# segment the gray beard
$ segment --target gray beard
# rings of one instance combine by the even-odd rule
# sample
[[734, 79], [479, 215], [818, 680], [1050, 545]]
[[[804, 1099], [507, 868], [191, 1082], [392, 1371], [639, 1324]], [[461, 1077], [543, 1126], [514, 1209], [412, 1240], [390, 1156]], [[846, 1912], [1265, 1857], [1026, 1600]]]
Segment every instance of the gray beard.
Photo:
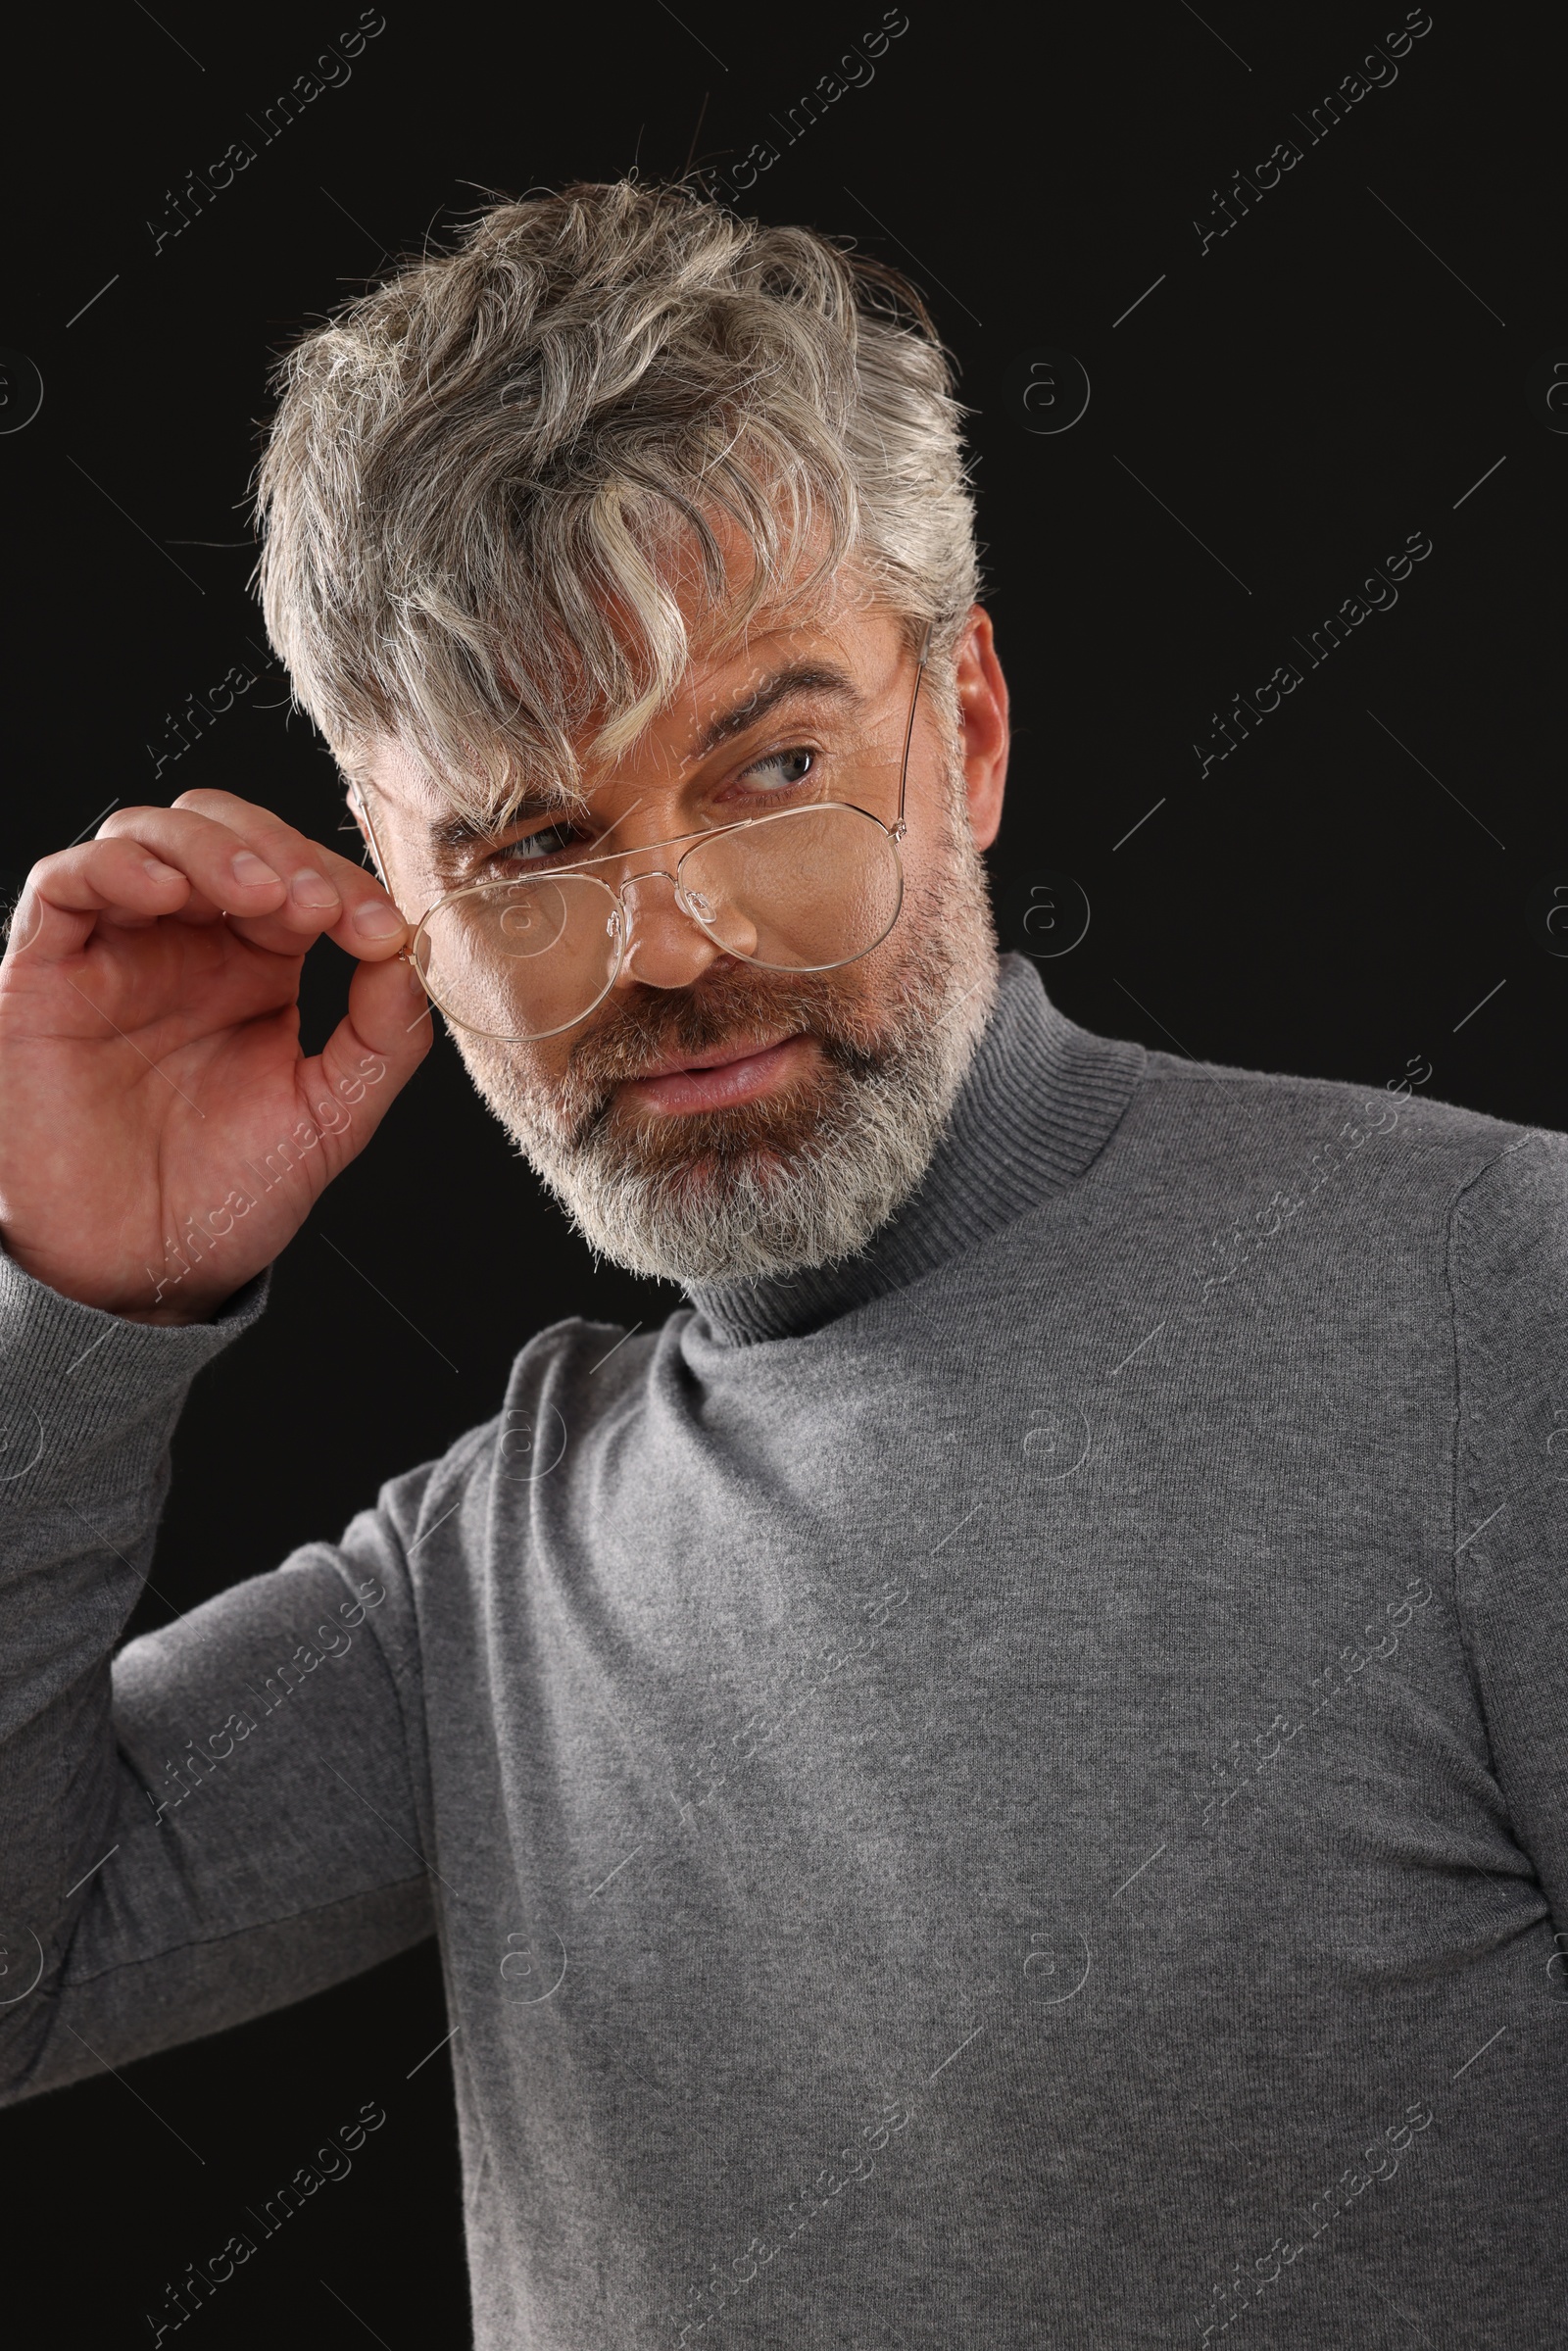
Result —
[[[686, 1286], [788, 1276], [857, 1253], [917, 1187], [935, 1151], [998, 995], [997, 946], [983, 865], [962, 814], [961, 776], [953, 777], [943, 854], [920, 901], [908, 896], [891, 937], [859, 963], [833, 972], [783, 976], [745, 965], [679, 991], [644, 989], [622, 999], [607, 1020], [574, 1048], [564, 1081], [550, 1085], [526, 1067], [527, 1048], [452, 1031], [475, 1087], [594, 1251], [634, 1272]], [[741, 1029], [762, 1030], [800, 1025], [819, 1043], [824, 1062], [813, 1083], [723, 1111], [623, 1118], [612, 1100], [613, 1083], [677, 1051], [701, 1053]]]

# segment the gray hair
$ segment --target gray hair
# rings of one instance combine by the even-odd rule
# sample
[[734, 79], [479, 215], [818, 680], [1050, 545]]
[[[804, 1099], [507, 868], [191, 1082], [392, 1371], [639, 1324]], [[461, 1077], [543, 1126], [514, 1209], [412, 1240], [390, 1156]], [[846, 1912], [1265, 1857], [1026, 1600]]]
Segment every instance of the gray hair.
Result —
[[949, 361], [917, 294], [894, 271], [809, 230], [745, 221], [693, 190], [621, 181], [495, 205], [470, 223], [456, 250], [409, 265], [298, 343], [277, 367], [278, 402], [259, 474], [260, 587], [269, 634], [304, 706], [351, 775], [372, 735], [396, 736], [426, 764], [461, 812], [494, 822], [529, 788], [578, 795], [582, 752], [612, 760], [671, 697], [691, 658], [675, 571], [694, 561], [707, 611], [734, 595], [712, 517], [736, 526], [753, 562], [733, 613], [735, 634], [792, 576], [806, 593], [852, 559], [871, 600], [900, 616], [916, 645], [930, 626], [939, 676], [977, 589], [973, 516]]

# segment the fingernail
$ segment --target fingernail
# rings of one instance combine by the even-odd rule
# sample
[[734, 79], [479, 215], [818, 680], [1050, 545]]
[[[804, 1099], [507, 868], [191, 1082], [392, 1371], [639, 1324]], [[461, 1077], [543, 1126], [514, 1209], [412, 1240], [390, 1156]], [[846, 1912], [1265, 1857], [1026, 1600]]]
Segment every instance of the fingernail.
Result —
[[161, 860], [151, 857], [143, 859], [144, 868], [150, 877], [157, 881], [162, 882], [172, 879], [178, 880], [184, 878], [177, 869]]
[[354, 911], [354, 925], [366, 938], [376, 939], [389, 937], [405, 928], [403, 919], [389, 901], [383, 898], [373, 898], [362, 902]]
[[242, 851], [232, 858], [231, 869], [236, 879], [245, 887], [258, 887], [278, 883], [281, 877], [262, 859], [249, 851]]
[[315, 869], [305, 868], [294, 874], [290, 884], [290, 894], [296, 904], [307, 908], [322, 908], [335, 905], [338, 900], [338, 893], [322, 874]]

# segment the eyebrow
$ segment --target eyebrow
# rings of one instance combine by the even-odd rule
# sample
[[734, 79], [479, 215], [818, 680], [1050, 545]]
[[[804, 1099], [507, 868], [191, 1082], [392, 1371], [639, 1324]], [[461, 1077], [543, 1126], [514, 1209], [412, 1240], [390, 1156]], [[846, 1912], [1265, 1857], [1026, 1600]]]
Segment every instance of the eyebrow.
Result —
[[[749, 731], [784, 702], [812, 693], [850, 707], [859, 706], [865, 699], [848, 672], [828, 663], [805, 661], [788, 665], [775, 672], [710, 723], [686, 756], [690, 759], [707, 758], [725, 743]], [[491, 836], [462, 815], [433, 820], [426, 829], [430, 847], [454, 853]], [[542, 790], [526, 793], [512, 810], [511, 823], [544, 815], [583, 814], [583, 803], [557, 793]]]
[[696, 747], [694, 756], [703, 757], [760, 721], [785, 700], [811, 692], [851, 705], [858, 705], [864, 699], [847, 671], [821, 662], [802, 661], [784, 667], [759, 685], [747, 698], [711, 723]]
[[[431, 848], [453, 854], [495, 837], [486, 827], [463, 815], [454, 815], [430, 821], [426, 829], [426, 841]], [[514, 822], [541, 815], [582, 814], [582, 804], [558, 794], [536, 791], [524, 795], [513, 809], [510, 821]]]

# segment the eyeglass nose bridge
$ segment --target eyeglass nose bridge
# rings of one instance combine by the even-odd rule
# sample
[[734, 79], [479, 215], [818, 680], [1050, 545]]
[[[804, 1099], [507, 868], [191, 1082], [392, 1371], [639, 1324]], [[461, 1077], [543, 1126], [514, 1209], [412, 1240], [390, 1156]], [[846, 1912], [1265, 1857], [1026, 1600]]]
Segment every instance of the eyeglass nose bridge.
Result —
[[655, 867], [625, 878], [615, 894], [620, 919], [620, 964], [636, 978], [635, 959], [644, 940], [640, 937], [635, 905], [630, 895], [640, 884], [657, 880], [669, 883], [677, 910], [697, 926], [706, 938], [711, 936], [706, 926], [711, 910], [700, 893], [687, 891], [679, 878], [679, 871]]

